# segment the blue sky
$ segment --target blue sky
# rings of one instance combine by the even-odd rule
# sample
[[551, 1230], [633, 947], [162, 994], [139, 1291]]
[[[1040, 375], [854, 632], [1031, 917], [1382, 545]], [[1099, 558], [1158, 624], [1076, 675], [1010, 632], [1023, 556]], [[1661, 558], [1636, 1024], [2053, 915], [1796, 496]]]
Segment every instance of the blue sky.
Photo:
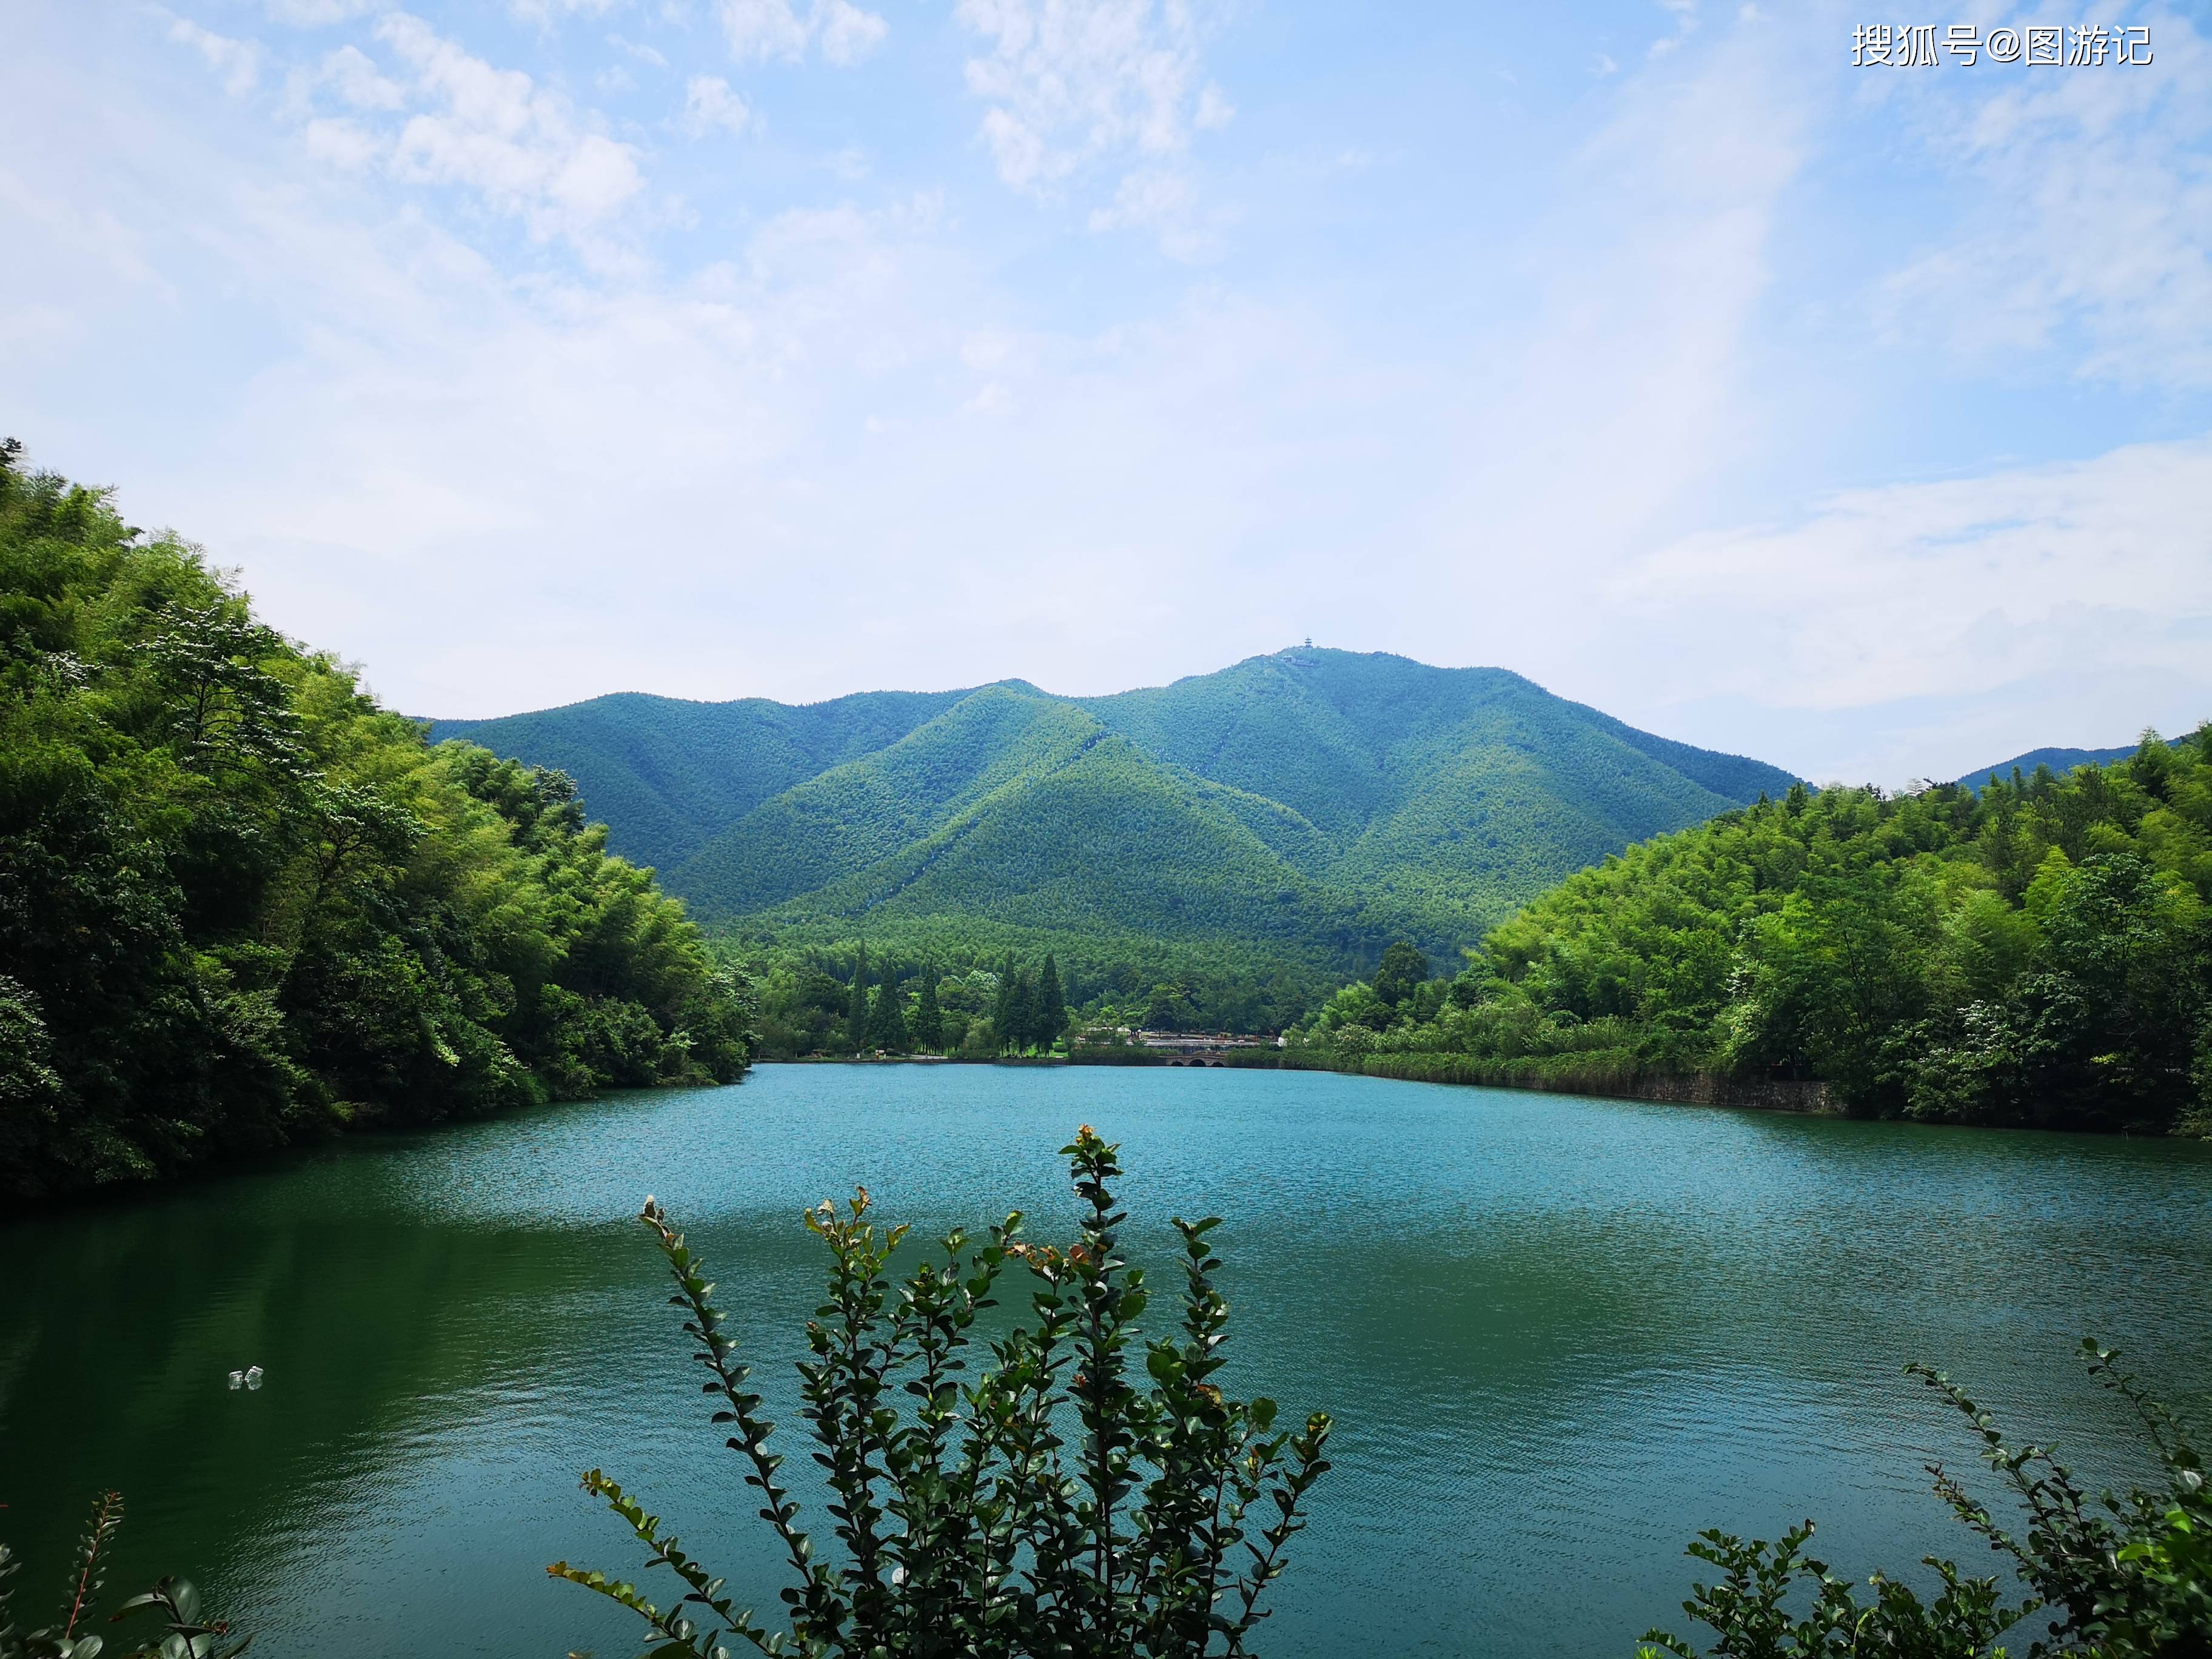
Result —
[[1978, 6], [1888, 22], [2147, 29], [2150, 65], [1851, 67], [1859, 9], [1820, 3], [1352, 6], [1252, 0], [493, 0], [398, 10], [357, 0], [15, 1], [0, 89], [0, 422], [46, 465], [118, 485], [127, 514], [203, 542], [284, 629], [356, 660], [386, 700], [415, 713], [483, 715], [621, 690], [794, 699], [1018, 677], [1072, 693], [1160, 682], [1301, 640], [1516, 671], [1642, 726], [1830, 778], [1903, 784], [2047, 743], [2105, 744], [2212, 714], [2212, 15], [2203, 8]]

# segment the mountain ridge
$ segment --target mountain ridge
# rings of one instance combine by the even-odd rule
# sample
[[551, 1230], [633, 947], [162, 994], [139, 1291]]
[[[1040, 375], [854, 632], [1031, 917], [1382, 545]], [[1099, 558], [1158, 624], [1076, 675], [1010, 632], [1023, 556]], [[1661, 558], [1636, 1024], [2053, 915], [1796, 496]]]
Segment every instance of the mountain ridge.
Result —
[[1448, 957], [1553, 881], [1650, 836], [1697, 822], [1794, 782], [1780, 768], [1647, 733], [1502, 668], [1437, 668], [1395, 655], [1295, 647], [1162, 685], [1091, 697], [1063, 697], [1015, 679], [945, 692], [868, 692], [796, 706], [756, 699], [694, 704], [634, 692], [489, 720], [432, 721], [432, 737], [463, 736], [502, 754], [570, 772], [618, 852], [655, 866], [703, 921], [753, 939], [848, 937], [871, 925], [929, 926], [934, 920], [1173, 941], [1241, 940], [1262, 951], [1356, 961], [1402, 934]]
[[2039, 766], [2049, 766], [2054, 773], [2063, 777], [2078, 767], [2089, 764], [2106, 765], [2136, 754], [2138, 744], [2132, 743], [2117, 747], [2093, 749], [2053, 746], [2035, 749], [1986, 767], [1964, 773], [1954, 782], [1978, 795], [1990, 776], [2008, 780], [2014, 768], [2031, 777]]

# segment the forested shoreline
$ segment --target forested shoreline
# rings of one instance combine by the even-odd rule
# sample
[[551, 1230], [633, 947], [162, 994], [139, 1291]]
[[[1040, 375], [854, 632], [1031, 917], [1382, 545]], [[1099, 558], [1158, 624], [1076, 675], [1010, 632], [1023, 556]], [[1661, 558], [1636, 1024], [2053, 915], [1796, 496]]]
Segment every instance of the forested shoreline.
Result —
[[1394, 946], [1372, 981], [1347, 987], [1292, 1032], [1290, 1061], [1418, 1079], [1627, 1091], [1658, 1079], [1820, 1083], [1845, 1110], [1920, 1121], [2212, 1134], [2212, 726], [2170, 744], [2151, 735], [2123, 763], [1889, 795], [1875, 789], [1803, 789], [1646, 842], [1569, 879], [1492, 932], [1458, 975], [1439, 979], [1412, 945]]
[[750, 995], [647, 872], [607, 854], [567, 777], [458, 742], [430, 745], [420, 724], [381, 708], [337, 657], [305, 649], [256, 620], [247, 599], [191, 544], [125, 526], [104, 492], [24, 468], [12, 441], [0, 453], [0, 1194], [18, 1201], [216, 1166], [351, 1126], [423, 1123], [625, 1086], [735, 1079], [750, 1055]]

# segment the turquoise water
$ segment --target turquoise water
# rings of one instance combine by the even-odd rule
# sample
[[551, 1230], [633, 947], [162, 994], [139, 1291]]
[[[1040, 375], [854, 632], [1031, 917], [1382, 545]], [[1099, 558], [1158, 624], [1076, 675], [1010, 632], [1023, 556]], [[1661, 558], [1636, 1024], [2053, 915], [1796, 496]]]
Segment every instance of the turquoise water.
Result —
[[[586, 1466], [618, 1474], [764, 1609], [781, 1578], [694, 1383], [636, 1206], [653, 1191], [707, 1252], [794, 1455], [801, 1451], [789, 1369], [818, 1288], [817, 1247], [797, 1223], [802, 1207], [866, 1181], [889, 1217], [975, 1226], [1018, 1206], [1054, 1234], [1073, 1217], [1054, 1150], [1085, 1121], [1123, 1143], [1133, 1256], [1166, 1264], [1170, 1213], [1224, 1215], [1235, 1389], [1337, 1416], [1336, 1461], [1260, 1648], [1267, 1655], [1626, 1655], [1648, 1624], [1674, 1622], [1692, 1572], [1681, 1546], [1708, 1524], [1765, 1536], [1810, 1513], [1838, 1571], [1906, 1566], [1935, 1548], [1984, 1567], [1927, 1490], [1923, 1462], [1972, 1458], [1959, 1430], [1898, 1369], [1921, 1357], [1959, 1373], [2021, 1432], [2058, 1440], [2085, 1474], [2130, 1474], [2124, 1426], [2069, 1358], [2084, 1330], [2129, 1348], [2166, 1396], [2212, 1416], [2212, 1146], [1914, 1128], [1266, 1072], [805, 1066], [764, 1067], [738, 1088], [620, 1097], [420, 1135], [366, 1138], [226, 1180], [0, 1226], [0, 1526], [27, 1558], [23, 1599], [41, 1602], [63, 1576], [70, 1530], [96, 1487], [120, 1487], [131, 1504], [114, 1587], [180, 1568], [278, 1656], [629, 1653], [631, 1631], [586, 1594], [542, 1576], [556, 1557], [634, 1571], [627, 1535], [575, 1487]], [[257, 1362], [268, 1374], [260, 1392], [229, 1392], [224, 1374]]]

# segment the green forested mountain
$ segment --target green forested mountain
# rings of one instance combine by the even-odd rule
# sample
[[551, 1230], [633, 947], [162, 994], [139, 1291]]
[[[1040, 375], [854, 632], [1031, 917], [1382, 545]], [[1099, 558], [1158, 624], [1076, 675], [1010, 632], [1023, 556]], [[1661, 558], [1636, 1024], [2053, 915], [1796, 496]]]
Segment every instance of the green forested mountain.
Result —
[[1956, 781], [1961, 787], [1978, 792], [1990, 776], [2008, 781], [2016, 771], [2024, 778], [2032, 776], [2041, 768], [2062, 775], [2086, 764], [2105, 765], [2127, 757], [2136, 752], [2134, 744], [2101, 749], [2047, 747], [2033, 750], [1995, 764], [1966, 772]]
[[790, 707], [757, 699], [705, 704], [641, 694], [617, 694], [556, 710], [490, 720], [435, 721], [434, 738], [465, 739], [588, 782], [590, 811], [618, 826], [615, 850], [641, 865], [671, 869], [714, 834], [777, 794], [834, 766], [880, 750], [966, 694], [862, 693], [814, 705]]
[[1393, 1075], [1612, 1087], [1656, 1075], [1707, 1073], [1741, 1080], [1821, 1080], [1853, 1109], [1941, 1121], [2212, 1132], [2212, 725], [2171, 745], [2149, 737], [2120, 763], [1967, 787], [1948, 783], [1898, 798], [1864, 789], [1791, 792], [1648, 842], [1570, 878], [1492, 932], [1466, 969], [1447, 983], [1399, 969], [1339, 994], [1302, 1035], [1328, 1060]]
[[1168, 685], [1097, 698], [1060, 698], [1018, 681], [932, 696], [884, 693], [795, 709], [759, 702], [702, 706], [624, 696], [506, 720], [434, 726], [574, 776], [619, 850], [661, 861], [663, 877], [702, 920], [752, 939], [923, 939], [951, 930], [981, 949], [1060, 945], [1078, 976], [1102, 939], [1245, 951], [1318, 969], [1370, 960], [1387, 939], [1407, 933], [1439, 953], [1457, 951], [1559, 877], [1650, 835], [1690, 824], [1791, 783], [1778, 769], [1656, 738], [1500, 670], [1440, 670], [1395, 657], [1304, 647]]
[[432, 1121], [624, 1085], [732, 1078], [747, 1061], [746, 997], [710, 960], [698, 932], [641, 869], [607, 854], [566, 778], [456, 741], [430, 746], [419, 724], [380, 708], [334, 657], [307, 653], [262, 625], [191, 547], [125, 526], [100, 493], [20, 469], [13, 443], [0, 448], [0, 1200], [42, 1195], [217, 1164], [355, 1123]]

